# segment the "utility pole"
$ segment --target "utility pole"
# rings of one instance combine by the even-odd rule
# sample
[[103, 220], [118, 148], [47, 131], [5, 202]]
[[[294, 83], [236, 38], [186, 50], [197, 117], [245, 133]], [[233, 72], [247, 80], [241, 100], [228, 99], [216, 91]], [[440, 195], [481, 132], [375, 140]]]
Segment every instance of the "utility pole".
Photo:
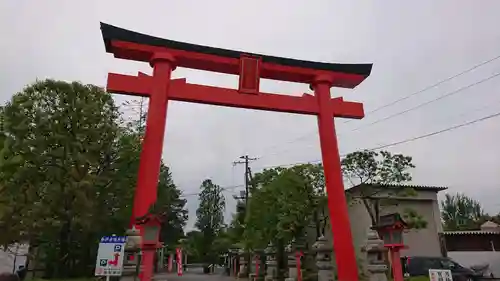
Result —
[[247, 155], [243, 155], [245, 156], [240, 156], [240, 159], [243, 159], [243, 161], [234, 161], [232, 165], [243, 164], [245, 165], [245, 174], [244, 172], [245, 180], [245, 191], [244, 195], [236, 196], [232, 196], [236, 199], [244, 199], [245, 201], [245, 207], [248, 207], [249, 190], [250, 180], [252, 179], [251, 170], [249, 165], [250, 161], [254, 161], [258, 159], [256, 158], [252, 158]]
[[[248, 208], [250, 181], [252, 177], [249, 162], [257, 160], [257, 158], [252, 158], [247, 155], [246, 155], [238, 157], [244, 161], [238, 160], [240, 161], [235, 161], [233, 162], [233, 166], [237, 165], [238, 164], [244, 164], [245, 166], [245, 174], [244, 172], [245, 180], [245, 188], [244, 195], [236, 196], [232, 196], [236, 199], [239, 200], [244, 199], [245, 201], [245, 213]], [[247, 265], [246, 272], [243, 272], [244, 276], [248, 276], [251, 272], [252, 263], [251, 259], [251, 255], [248, 251], [245, 255], [245, 259], [247, 260]]]

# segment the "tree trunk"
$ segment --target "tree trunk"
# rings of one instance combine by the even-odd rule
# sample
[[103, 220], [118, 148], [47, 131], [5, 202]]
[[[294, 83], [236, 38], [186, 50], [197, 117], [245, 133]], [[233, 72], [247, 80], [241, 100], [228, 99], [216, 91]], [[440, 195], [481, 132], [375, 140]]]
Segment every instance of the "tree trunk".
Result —
[[316, 209], [313, 213], [313, 219], [315, 223], [316, 237], [316, 239], [320, 237], [322, 235], [321, 232], [321, 220], [319, 218], [319, 211], [317, 210]]
[[377, 225], [378, 220], [377, 219], [374, 211], [372, 207], [372, 202], [371, 204], [370, 199], [364, 198], [362, 198], [363, 205], [364, 205], [370, 217], [372, 227]]
[[70, 263], [69, 265], [69, 256], [70, 246], [69, 242], [70, 238], [70, 222], [66, 221], [63, 225], [60, 231], [59, 243], [60, 245], [58, 256], [58, 259], [56, 260], [57, 264], [55, 265], [56, 269], [55, 278], [67, 278], [68, 276]]

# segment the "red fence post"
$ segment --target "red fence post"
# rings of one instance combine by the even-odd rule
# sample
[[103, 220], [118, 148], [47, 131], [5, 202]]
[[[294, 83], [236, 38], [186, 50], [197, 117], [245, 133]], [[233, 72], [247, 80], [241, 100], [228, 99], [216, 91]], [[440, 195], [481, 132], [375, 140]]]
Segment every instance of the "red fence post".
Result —
[[296, 259], [297, 275], [297, 281], [302, 281], [301, 263], [301, 257], [303, 256], [303, 252], [301, 251], [297, 251], [296, 255]]

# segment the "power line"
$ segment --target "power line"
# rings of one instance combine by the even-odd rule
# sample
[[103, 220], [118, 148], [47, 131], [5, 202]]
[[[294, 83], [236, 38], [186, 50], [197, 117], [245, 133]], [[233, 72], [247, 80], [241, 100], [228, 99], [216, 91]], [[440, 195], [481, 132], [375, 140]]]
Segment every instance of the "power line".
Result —
[[[244, 185], [242, 184], [239, 185], [229, 186], [224, 187], [220, 188], [224, 191], [230, 191], [240, 187], [244, 187]], [[196, 193], [181, 194], [180, 197], [181, 198], [183, 198], [192, 196], [196, 196], [200, 194], [200, 192], [198, 192]]]
[[[457, 114], [458, 115], [449, 116], [445, 119], [451, 119], [448, 117], [460, 117], [473, 112], [484, 111], [482, 110], [488, 109], [494, 106], [497, 106], [499, 102], [500, 104], [500, 99], [499, 99], [484, 105], [470, 110], [466, 110], [468, 111]], [[291, 147], [288, 148], [283, 150], [279, 150], [272, 153], [265, 155], [268, 156], [278, 155], [292, 150], [296, 150], [298, 148]], [[301, 148], [310, 147], [312, 146], [310, 145], [306, 145], [308, 146], [301, 146]], [[338, 137], [342, 136], [340, 134], [336, 136]]]
[[437, 131], [430, 133], [407, 139], [401, 141], [395, 142], [389, 144], [383, 145], [369, 149], [370, 150], [377, 150], [385, 148], [402, 144], [415, 141], [421, 139], [441, 134], [442, 133], [454, 130], [463, 127], [470, 125], [487, 120], [493, 118], [500, 116], [500, 112], [499, 112], [477, 119], [464, 123], [450, 127]]
[[423, 107], [430, 104], [459, 93], [465, 90], [485, 82], [496, 77], [500, 76], [500, 72], [495, 74], [488, 77], [458, 89], [450, 92], [444, 95], [438, 97], [434, 99], [418, 105], [403, 111], [398, 112], [381, 119], [375, 120], [374, 122], [364, 125], [358, 127], [348, 132], [353, 132], [358, 130], [362, 128], [368, 127], [388, 120], [412, 111]]
[[[436, 87], [453, 79], [463, 75], [476, 69], [482, 66], [492, 62], [500, 58], [500, 55], [492, 58], [475, 65], [465, 70], [453, 75], [439, 81], [429, 86], [393, 101], [376, 108], [366, 113], [365, 116], [376, 112], [410, 98], [418, 95]], [[281, 144], [276, 144], [266, 148], [269, 149], [282, 145], [290, 144], [309, 137], [314, 134], [315, 134], [316, 130], [308, 133]], [[347, 120], [341, 123], [348, 123], [354, 120]]]
[[[381, 119], [376, 120], [373, 122], [368, 124], [362, 125], [354, 129], [347, 132], [348, 133], [354, 132], [359, 130], [388, 120], [412, 111], [423, 107], [430, 104], [459, 93], [465, 90], [485, 82], [496, 77], [500, 76], [500, 72], [490, 76], [483, 79], [462, 87], [456, 90], [450, 92], [444, 95], [438, 97], [434, 99], [418, 105], [403, 111], [398, 112]], [[275, 155], [289, 150], [285, 150], [280, 152], [268, 154], [268, 155]], [[340, 134], [337, 136], [339, 137], [342, 135]]]
[[[475, 65], [463, 71], [442, 80], [436, 83], [426, 87], [420, 90], [403, 97], [391, 102], [376, 108], [373, 110], [369, 111], [369, 112], [365, 114], [371, 114], [380, 110], [396, 104], [409, 98], [420, 94], [442, 84], [460, 76], [476, 69], [480, 67], [496, 60], [500, 58], [500, 55]], [[352, 121], [353, 120], [349, 120], [345, 123]]]
[[[384, 148], [391, 147], [411, 142], [418, 140], [423, 139], [451, 131], [464, 127], [490, 119], [500, 116], [500, 111], [480, 118], [453, 126], [440, 130], [422, 135], [394, 142], [387, 144], [374, 147], [367, 149], [362, 149], [365, 150], [372, 151], [379, 150]], [[271, 166], [264, 167], [264, 169], [269, 168], [281, 167], [292, 166], [303, 164], [314, 163], [319, 163], [323, 161], [320, 159], [311, 161], [303, 162], [290, 163], [286, 164]], [[340, 155], [342, 157], [344, 157], [349, 153]]]

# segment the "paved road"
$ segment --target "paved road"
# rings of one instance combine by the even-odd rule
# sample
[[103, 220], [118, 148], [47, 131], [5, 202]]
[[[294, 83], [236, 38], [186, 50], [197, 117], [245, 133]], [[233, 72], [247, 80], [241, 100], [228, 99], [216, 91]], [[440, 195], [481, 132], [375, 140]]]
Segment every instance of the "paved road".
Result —
[[187, 272], [189, 273], [185, 273], [181, 276], [177, 276], [177, 274], [159, 274], [155, 275], [155, 280], [162, 281], [168, 280], [169, 281], [233, 281], [237, 280], [235, 278], [222, 275], [218, 274], [205, 274], [195, 273], [191, 272], [191, 273]]

